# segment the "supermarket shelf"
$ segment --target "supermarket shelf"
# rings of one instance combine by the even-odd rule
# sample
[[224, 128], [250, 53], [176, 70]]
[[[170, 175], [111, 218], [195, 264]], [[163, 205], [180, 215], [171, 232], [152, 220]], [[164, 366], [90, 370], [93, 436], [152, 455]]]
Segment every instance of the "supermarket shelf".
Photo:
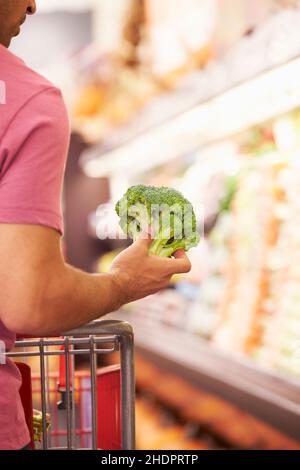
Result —
[[244, 358], [235, 358], [212, 346], [195, 335], [155, 323], [132, 314], [120, 314], [131, 323], [135, 332], [135, 344], [138, 349], [160, 367], [173, 371], [205, 390], [220, 396], [275, 427], [295, 439], [300, 440], [300, 381], [260, 368]]
[[86, 174], [92, 177], [113, 176], [116, 172], [123, 175], [144, 172], [182, 155], [260, 123], [300, 105], [300, 94], [298, 85], [300, 78], [300, 40], [298, 32], [300, 11], [291, 9], [275, 16], [253, 35], [246, 37], [219, 62], [211, 63], [204, 71], [197, 71], [183, 79], [177, 89], [153, 99], [136, 118], [127, 125], [117, 130], [100, 144], [89, 149], [82, 155], [81, 164]]

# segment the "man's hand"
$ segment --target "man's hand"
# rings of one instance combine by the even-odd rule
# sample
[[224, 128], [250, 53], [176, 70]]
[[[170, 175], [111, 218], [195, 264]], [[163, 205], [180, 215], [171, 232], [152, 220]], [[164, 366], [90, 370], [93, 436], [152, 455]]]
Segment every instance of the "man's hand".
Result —
[[0, 305], [0, 319], [10, 331], [26, 335], [43, 336], [58, 334], [86, 323], [118, 309], [122, 305], [153, 293], [167, 286], [172, 274], [188, 272], [191, 266], [184, 252], [178, 252], [175, 259], [164, 259], [147, 255], [150, 241], [141, 239], [118, 256], [114, 262], [110, 274], [89, 274], [65, 264], [60, 247], [60, 236], [56, 231], [41, 226], [0, 224], [0, 284], [1, 288]]
[[156, 257], [148, 255], [148, 248], [152, 241], [151, 239], [145, 239], [141, 238], [119, 255], [114, 261], [111, 268], [111, 272], [115, 279], [119, 295], [121, 295], [121, 303], [124, 304], [145, 297], [158, 291], [168, 286], [172, 275], [180, 273], [185, 273], [189, 272], [191, 268], [191, 264], [184, 250], [180, 250], [174, 255], [174, 259]]

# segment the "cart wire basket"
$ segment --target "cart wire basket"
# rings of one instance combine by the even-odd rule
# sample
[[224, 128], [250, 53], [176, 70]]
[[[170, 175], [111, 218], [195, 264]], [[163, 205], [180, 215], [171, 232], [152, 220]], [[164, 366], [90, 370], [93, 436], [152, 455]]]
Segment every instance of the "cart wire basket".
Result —
[[[15, 360], [22, 377], [20, 393], [27, 424], [31, 435], [31, 449], [54, 449], [69, 450], [76, 449], [131, 450], [135, 449], [135, 391], [134, 368], [134, 343], [132, 327], [126, 322], [114, 320], [100, 320], [68, 332], [57, 338], [18, 339], [14, 350], [5, 354]], [[102, 367], [98, 366], [107, 354], [119, 353], [119, 364]], [[30, 366], [34, 360], [38, 363], [38, 371], [33, 373]], [[56, 370], [49, 366], [50, 360], [58, 362]], [[85, 365], [78, 370], [77, 362]], [[34, 411], [35, 407], [41, 411]]]

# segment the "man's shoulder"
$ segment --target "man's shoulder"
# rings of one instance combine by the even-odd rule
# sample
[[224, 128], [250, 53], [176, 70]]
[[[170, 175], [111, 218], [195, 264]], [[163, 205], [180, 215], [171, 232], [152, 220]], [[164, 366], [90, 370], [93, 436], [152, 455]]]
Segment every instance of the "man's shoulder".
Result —
[[61, 91], [47, 79], [27, 66], [22, 60], [1, 46], [0, 53], [0, 140], [19, 113], [24, 112], [30, 108], [32, 111], [32, 115], [40, 119], [43, 117], [49, 119], [64, 130], [69, 126], [67, 111]]
[[47, 79], [26, 65], [24, 61], [8, 50], [1, 46], [0, 51], [0, 60], [1, 64], [0, 75], [0, 80], [5, 90], [7, 100], [12, 99], [17, 105], [16, 101], [18, 101], [18, 105], [21, 106], [32, 97], [48, 89], [56, 89], [55, 85]]

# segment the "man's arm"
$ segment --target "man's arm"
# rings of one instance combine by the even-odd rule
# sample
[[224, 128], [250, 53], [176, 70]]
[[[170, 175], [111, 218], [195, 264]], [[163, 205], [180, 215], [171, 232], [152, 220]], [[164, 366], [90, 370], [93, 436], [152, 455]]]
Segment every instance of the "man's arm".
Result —
[[148, 255], [148, 240], [139, 240], [115, 259], [109, 274], [88, 274], [65, 264], [61, 251], [60, 235], [54, 230], [45, 227], [29, 225], [0, 224], [0, 318], [8, 329], [19, 334], [46, 335], [57, 334], [91, 321], [117, 309], [122, 305], [154, 293], [167, 286], [172, 274], [188, 272], [191, 266], [189, 260], [183, 252], [178, 252], [176, 259], [162, 259]]

